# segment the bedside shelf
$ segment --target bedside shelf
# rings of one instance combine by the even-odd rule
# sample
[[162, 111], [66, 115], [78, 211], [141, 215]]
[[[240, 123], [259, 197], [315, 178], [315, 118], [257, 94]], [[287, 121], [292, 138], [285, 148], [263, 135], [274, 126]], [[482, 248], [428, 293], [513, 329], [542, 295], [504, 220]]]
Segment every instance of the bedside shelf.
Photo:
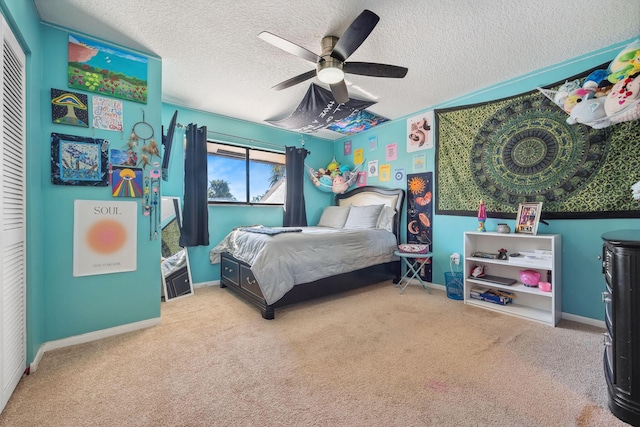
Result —
[[[492, 232], [464, 232], [464, 302], [467, 304], [555, 326], [561, 318], [561, 234], [504, 234]], [[471, 256], [478, 252], [497, 254], [500, 248], [506, 248], [508, 253], [521, 252], [533, 252], [543, 250], [551, 254], [551, 259], [538, 262], [525, 259], [514, 259], [502, 260]], [[470, 293], [471, 289], [477, 286], [514, 293], [513, 302], [502, 305], [471, 298]], [[536, 287], [525, 286], [520, 280], [519, 271], [524, 269], [534, 270], [540, 273], [542, 281], [549, 281], [552, 285], [551, 292], [544, 292]], [[513, 285], [502, 285], [469, 276], [470, 271], [477, 265], [484, 266], [486, 274], [508, 278], [517, 280]]]

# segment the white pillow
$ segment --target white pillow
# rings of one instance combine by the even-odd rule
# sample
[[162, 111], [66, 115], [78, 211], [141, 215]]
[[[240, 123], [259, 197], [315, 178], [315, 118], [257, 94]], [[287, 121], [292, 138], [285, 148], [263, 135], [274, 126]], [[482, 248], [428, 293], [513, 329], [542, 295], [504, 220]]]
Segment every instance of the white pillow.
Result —
[[342, 228], [344, 226], [350, 211], [350, 205], [346, 206], [327, 206], [324, 210], [318, 223], [318, 226], [337, 228]]
[[376, 227], [380, 213], [384, 205], [380, 204], [381, 205], [351, 206], [346, 222], [343, 228], [348, 229], [371, 229]]
[[390, 232], [394, 232], [393, 228], [394, 222], [394, 218], [396, 214], [396, 210], [388, 206], [384, 206], [379, 215], [376, 227], [377, 228], [383, 229]]

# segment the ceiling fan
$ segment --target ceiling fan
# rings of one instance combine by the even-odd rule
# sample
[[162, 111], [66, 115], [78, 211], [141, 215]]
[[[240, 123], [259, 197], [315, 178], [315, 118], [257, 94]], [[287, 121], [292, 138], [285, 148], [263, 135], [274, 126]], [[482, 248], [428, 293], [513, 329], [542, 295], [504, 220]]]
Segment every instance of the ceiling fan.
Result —
[[261, 32], [257, 37], [285, 51], [315, 64], [317, 68], [301, 74], [284, 81], [272, 87], [272, 89], [281, 90], [292, 86], [317, 76], [320, 81], [329, 85], [334, 99], [339, 103], [346, 103], [349, 99], [347, 88], [344, 79], [344, 73], [375, 77], [402, 78], [407, 74], [408, 68], [385, 64], [365, 62], [345, 62], [367, 38], [379, 21], [379, 16], [368, 10], [364, 10], [351, 24], [340, 38], [333, 36], [325, 36], [321, 41], [322, 53], [318, 55], [294, 43], [266, 31]]

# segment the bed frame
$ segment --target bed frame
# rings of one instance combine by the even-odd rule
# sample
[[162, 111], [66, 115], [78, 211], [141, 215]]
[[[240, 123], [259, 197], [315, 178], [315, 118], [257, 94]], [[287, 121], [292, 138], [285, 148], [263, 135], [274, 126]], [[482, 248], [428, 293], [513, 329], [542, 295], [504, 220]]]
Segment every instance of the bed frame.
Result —
[[[259, 308], [264, 319], [275, 319], [275, 309], [284, 306], [362, 287], [391, 279], [395, 283], [399, 282], [401, 274], [400, 260], [372, 266], [351, 272], [337, 275], [307, 283], [295, 285], [284, 297], [272, 304], [267, 304], [256, 280], [252, 273], [249, 265], [236, 259], [230, 253], [224, 252], [221, 255], [221, 275], [220, 286], [227, 288], [251, 304]], [[388, 189], [371, 186], [363, 186], [342, 194], [336, 194], [335, 199], [335, 205], [354, 205], [358, 206], [376, 204], [384, 204], [393, 208], [397, 211], [394, 221], [393, 229], [397, 242], [400, 243], [400, 228], [402, 209], [404, 201], [404, 191], [400, 189]]]

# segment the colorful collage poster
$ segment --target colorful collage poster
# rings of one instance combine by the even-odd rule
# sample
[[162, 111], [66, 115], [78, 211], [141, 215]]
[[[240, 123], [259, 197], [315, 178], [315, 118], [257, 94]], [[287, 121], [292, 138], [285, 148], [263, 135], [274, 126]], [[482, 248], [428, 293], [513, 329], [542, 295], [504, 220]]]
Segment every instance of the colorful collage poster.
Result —
[[[407, 243], [420, 244], [426, 244], [430, 245], [430, 252], [433, 252], [432, 239], [432, 172], [409, 174], [407, 176]], [[421, 278], [426, 281], [432, 282], [432, 264], [430, 259], [419, 272]]]

